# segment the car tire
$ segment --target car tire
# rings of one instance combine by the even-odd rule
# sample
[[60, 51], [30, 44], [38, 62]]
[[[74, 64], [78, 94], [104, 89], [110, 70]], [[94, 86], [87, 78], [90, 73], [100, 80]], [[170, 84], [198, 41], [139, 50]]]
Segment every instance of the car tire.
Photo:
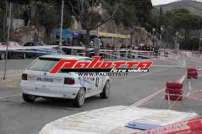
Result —
[[73, 105], [76, 107], [80, 107], [84, 104], [85, 100], [85, 96], [86, 92], [84, 88], [81, 88], [78, 92], [77, 96], [76, 97], [73, 102]]
[[24, 101], [29, 103], [33, 103], [36, 99], [36, 96], [26, 94], [22, 94], [24, 95], [22, 96]]
[[104, 99], [109, 98], [110, 92], [110, 84], [109, 79], [108, 82], [107, 80], [103, 89], [102, 93], [100, 93], [100, 97], [102, 98], [106, 98]]

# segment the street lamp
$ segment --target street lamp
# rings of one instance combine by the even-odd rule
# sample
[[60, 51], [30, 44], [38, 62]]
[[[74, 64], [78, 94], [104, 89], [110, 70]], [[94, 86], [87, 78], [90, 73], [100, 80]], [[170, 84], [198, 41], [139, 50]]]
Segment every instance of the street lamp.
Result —
[[175, 40], [175, 44], [177, 46], [175, 46], [178, 54], [179, 48], [180, 47], [178, 42], [179, 32], [177, 31], [175, 35], [176, 35]]
[[62, 0], [61, 3], [61, 14], [60, 27], [60, 35], [59, 46], [60, 50], [62, 45], [63, 39], [63, 26], [64, 12], [64, 0]]
[[162, 40], [162, 36], [164, 32], [164, 29], [162, 25], [160, 28], [160, 42], [163, 46], [164, 48], [164, 56], [166, 51], [165, 50], [166, 46], [164, 45], [163, 45]]
[[160, 28], [160, 40], [162, 40], [162, 35], [164, 31], [164, 29], [162, 25]]
[[7, 31], [7, 40], [6, 47], [5, 58], [4, 69], [3, 76], [3, 80], [7, 79], [6, 78], [7, 68], [8, 52], [8, 47], [9, 43], [8, 45], [10, 39], [10, 35], [11, 23], [12, 7], [12, 3], [13, 2], [9, 1], [9, 21]]
[[155, 36], [156, 29], [154, 27], [152, 30], [152, 35], [153, 47], [155, 42], [155, 40], [154, 42], [155, 38], [154, 36]]
[[[99, 35], [99, 31], [100, 33], [99, 25], [97, 28], [97, 39], [98, 37], [97, 41], [97, 45], [96, 43], [95, 48], [96, 52], [95, 50], [96, 54], [97, 55], [99, 56], [100, 55], [100, 51], [101, 41]], [[102, 3], [99, 3], [98, 7], [97, 8], [99, 14], [102, 15], [103, 13], [102, 7]]]
[[198, 50], [199, 48], [199, 53], [201, 53], [201, 38], [202, 40], [201, 35], [202, 35], [201, 32], [202, 30], [200, 28], [199, 33], [199, 45]]
[[153, 34], [153, 36], [156, 31], [156, 29], [154, 27], [152, 30]]
[[164, 29], [162, 25], [160, 29], [162, 31], [164, 31]]

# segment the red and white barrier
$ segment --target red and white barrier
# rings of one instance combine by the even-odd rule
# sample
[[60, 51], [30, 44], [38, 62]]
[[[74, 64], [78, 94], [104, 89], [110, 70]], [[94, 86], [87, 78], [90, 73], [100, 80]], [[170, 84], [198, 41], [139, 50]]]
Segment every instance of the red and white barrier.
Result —
[[[192, 79], [198, 79], [198, 69], [194, 68], [188, 68], [184, 76], [183, 78], [182, 76], [182, 80], [167, 82], [166, 84], [165, 95], [165, 99], [168, 100], [169, 109], [173, 107], [176, 104], [171, 105], [171, 101], [176, 101], [174, 102], [180, 101], [184, 98], [182, 97], [186, 97], [190, 96], [190, 95], [192, 91]], [[185, 93], [183, 90], [183, 85], [184, 81], [187, 77], [187, 82], [188, 88], [187, 86], [188, 91], [187, 91], [185, 96], [184, 92]]]
[[188, 68], [187, 71], [187, 76], [188, 82], [187, 80], [188, 84], [188, 91], [186, 96], [189, 96], [192, 90], [192, 79], [198, 79], [198, 70], [195, 68]]
[[198, 70], [195, 68], [188, 68], [187, 71], [187, 79], [198, 79]]
[[167, 100], [168, 100], [169, 109], [171, 109], [175, 104], [175, 102], [172, 106], [171, 103], [171, 101], [176, 101], [174, 102], [181, 101], [183, 98], [183, 92], [184, 94], [183, 89], [183, 84], [186, 78], [186, 74], [184, 75], [179, 79], [176, 81], [171, 81], [166, 83], [165, 93], [165, 97], [163, 97]]
[[166, 92], [165, 98], [166, 100], [171, 101], [181, 101], [183, 97], [181, 96], [183, 96], [183, 92], [182, 87], [183, 89], [183, 84], [179, 82], [167, 82], [166, 85], [165, 94]]
[[187, 121], [183, 121], [168, 125], [167, 125], [163, 127], [152, 129], [145, 131], [144, 134], [201, 134], [202, 132], [202, 118], [195, 118], [197, 119], [192, 119]]

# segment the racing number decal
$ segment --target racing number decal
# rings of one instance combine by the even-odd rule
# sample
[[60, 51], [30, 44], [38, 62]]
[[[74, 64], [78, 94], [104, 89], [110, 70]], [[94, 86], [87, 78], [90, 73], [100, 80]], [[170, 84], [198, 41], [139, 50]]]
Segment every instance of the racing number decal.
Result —
[[96, 77], [95, 84], [96, 87], [100, 86], [99, 85], [99, 77]]

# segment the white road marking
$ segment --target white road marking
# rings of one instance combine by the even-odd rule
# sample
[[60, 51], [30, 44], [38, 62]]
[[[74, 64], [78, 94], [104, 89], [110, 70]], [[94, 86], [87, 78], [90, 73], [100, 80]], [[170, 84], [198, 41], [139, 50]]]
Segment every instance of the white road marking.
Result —
[[11, 95], [8, 96], [0, 97], [0, 101], [1, 100], [9, 98], [21, 96], [21, 94], [19, 93]]
[[179, 83], [183, 83], [185, 81], [186, 77], [186, 72], [181, 78], [177, 80]]
[[155, 92], [152, 94], [138, 101], [131, 105], [132, 106], [137, 106], [135, 107], [140, 106], [144, 104], [159, 94], [163, 91], [164, 91], [165, 88], [164, 88], [160, 90], [156, 92]]

